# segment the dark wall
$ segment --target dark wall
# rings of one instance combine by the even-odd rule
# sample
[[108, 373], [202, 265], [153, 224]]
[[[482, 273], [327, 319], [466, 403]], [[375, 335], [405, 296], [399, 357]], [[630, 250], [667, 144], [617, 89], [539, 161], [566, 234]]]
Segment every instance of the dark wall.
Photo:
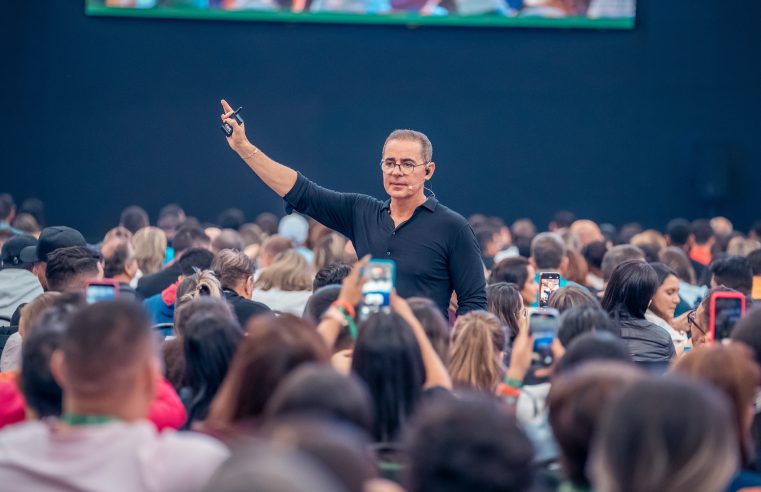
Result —
[[49, 223], [71, 223], [93, 237], [115, 223], [123, 206], [139, 202], [154, 216], [162, 204], [174, 200], [202, 219], [213, 219], [221, 209], [237, 205], [251, 215], [261, 210], [283, 211], [280, 203], [228, 148], [218, 127], [219, 97], [243, 106], [250, 136], [266, 153], [332, 188], [383, 195], [377, 160], [385, 134], [396, 127], [420, 128], [433, 139], [438, 169], [432, 186], [442, 201], [465, 215], [481, 211], [506, 217], [531, 216], [544, 226], [554, 210], [565, 207], [590, 218], [618, 223], [635, 220], [661, 228], [670, 217], [724, 213], [745, 227], [760, 213], [756, 191], [761, 183], [761, 31], [757, 28], [761, 3], [744, 0], [639, 0], [637, 29], [627, 31], [510, 29], [282, 24], [85, 17], [82, 2], [9, 1], [0, 20], [4, 62], [0, 130], [3, 174], [0, 189], [21, 198], [38, 195], [48, 206]]

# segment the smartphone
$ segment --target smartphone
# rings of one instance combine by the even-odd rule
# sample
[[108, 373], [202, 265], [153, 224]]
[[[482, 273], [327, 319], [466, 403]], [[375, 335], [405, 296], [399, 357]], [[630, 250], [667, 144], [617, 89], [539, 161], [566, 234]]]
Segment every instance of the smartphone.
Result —
[[102, 279], [104, 280], [92, 281], [88, 281], [85, 286], [86, 300], [89, 304], [105, 300], [113, 300], [118, 296], [119, 290], [119, 283], [116, 281], [108, 279]]
[[539, 301], [538, 303], [539, 307], [546, 307], [549, 302], [549, 298], [552, 293], [559, 288], [560, 280], [560, 274], [556, 272], [544, 272], [540, 274]]
[[733, 328], [737, 321], [745, 314], [746, 302], [744, 295], [737, 292], [716, 292], [711, 295], [710, 302], [710, 311], [709, 326], [710, 336], [712, 341], [719, 341], [730, 337]]
[[394, 260], [376, 259], [371, 259], [362, 270], [361, 274], [365, 282], [362, 289], [362, 301], [360, 307], [360, 319], [364, 319], [377, 312], [390, 311], [390, 295], [395, 286], [396, 266]]
[[548, 308], [540, 308], [530, 314], [529, 321], [529, 333], [534, 337], [534, 341], [532, 357], [532, 366], [537, 367], [548, 367], [552, 365], [554, 361], [552, 350], [552, 345], [557, 333], [559, 313], [556, 309]]

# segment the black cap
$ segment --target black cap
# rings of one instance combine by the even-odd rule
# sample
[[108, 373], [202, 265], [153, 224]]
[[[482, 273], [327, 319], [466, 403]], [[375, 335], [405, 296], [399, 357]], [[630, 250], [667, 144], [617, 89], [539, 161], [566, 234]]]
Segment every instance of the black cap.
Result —
[[85, 239], [79, 231], [65, 226], [51, 226], [43, 229], [39, 237], [36, 247], [27, 247], [22, 250], [20, 257], [21, 260], [28, 263], [40, 261], [47, 261], [48, 254], [60, 248], [75, 246], [87, 246]]
[[3, 269], [4, 268], [20, 267], [33, 262], [26, 262], [21, 259], [21, 254], [22, 250], [28, 247], [33, 249], [36, 248], [37, 243], [37, 239], [30, 235], [19, 235], [10, 238], [2, 245], [1, 260]]

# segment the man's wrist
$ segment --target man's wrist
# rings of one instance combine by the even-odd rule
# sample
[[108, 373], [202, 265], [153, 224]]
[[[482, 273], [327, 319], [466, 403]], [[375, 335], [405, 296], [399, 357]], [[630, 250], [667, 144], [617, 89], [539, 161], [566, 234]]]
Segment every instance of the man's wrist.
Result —
[[244, 160], [260, 152], [260, 150], [255, 146], [248, 141], [242, 145], [240, 149], [237, 150], [239, 156]]

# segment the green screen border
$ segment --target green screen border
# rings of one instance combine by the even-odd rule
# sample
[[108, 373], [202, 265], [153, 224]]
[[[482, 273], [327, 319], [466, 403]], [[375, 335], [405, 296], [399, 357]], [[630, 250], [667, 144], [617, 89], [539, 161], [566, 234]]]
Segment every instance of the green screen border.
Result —
[[246, 21], [330, 23], [369, 24], [392, 24], [412, 26], [451, 26], [496, 27], [590, 29], [633, 29], [635, 22], [634, 18], [592, 19], [581, 17], [559, 18], [478, 16], [423, 16], [412, 13], [406, 13], [375, 15], [365, 15], [345, 13], [300, 13], [288, 12], [207, 10], [188, 8], [119, 8], [93, 5], [86, 1], [86, 14], [94, 16], [129, 17], [172, 19]]

